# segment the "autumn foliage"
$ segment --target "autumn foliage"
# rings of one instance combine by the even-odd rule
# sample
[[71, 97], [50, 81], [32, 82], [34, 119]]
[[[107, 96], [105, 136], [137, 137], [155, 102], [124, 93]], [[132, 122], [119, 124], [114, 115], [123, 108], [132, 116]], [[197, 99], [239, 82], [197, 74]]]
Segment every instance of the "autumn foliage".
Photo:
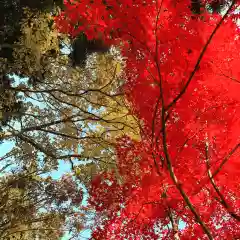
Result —
[[[240, 53], [239, 30], [237, 24], [238, 14], [236, 10], [239, 6], [239, 1], [225, 2], [226, 10], [221, 14], [212, 14], [203, 8], [203, 12], [199, 15], [191, 13], [190, 1], [181, 0], [177, 1], [123, 0], [85, 1], [65, 1], [65, 10], [55, 19], [60, 30], [74, 36], [83, 31], [89, 39], [101, 39], [108, 46], [113, 45], [120, 46], [123, 55], [126, 59], [126, 82], [124, 86], [125, 95], [131, 106], [132, 112], [143, 122], [140, 142], [125, 137], [118, 139], [117, 150], [118, 159], [117, 164], [120, 177], [116, 178], [114, 173], [107, 173], [97, 176], [91, 184], [89, 204], [96, 209], [96, 224], [92, 235], [94, 239], [240, 239], [240, 162], [239, 158], [240, 138], [240, 73], [239, 69]], [[212, 2], [204, 0], [201, 5], [206, 6]]]

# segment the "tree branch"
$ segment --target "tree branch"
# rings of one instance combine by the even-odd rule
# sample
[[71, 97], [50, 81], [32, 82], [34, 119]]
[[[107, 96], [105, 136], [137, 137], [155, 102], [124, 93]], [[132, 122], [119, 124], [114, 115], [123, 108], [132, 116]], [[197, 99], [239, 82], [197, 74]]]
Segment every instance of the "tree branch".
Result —
[[223, 160], [219, 166], [214, 172], [212, 175], [212, 179], [213, 178], [220, 172], [222, 168], [225, 164], [235, 152], [240, 146], [240, 143], [238, 143], [229, 153]]
[[240, 222], [240, 215], [238, 215], [231, 210], [231, 208], [226, 201], [223, 195], [220, 191], [213, 178], [213, 177], [212, 173], [210, 169], [209, 158], [209, 145], [206, 141], [205, 146], [205, 156], [207, 168], [208, 175], [211, 183], [216, 192], [220, 198], [221, 200], [220, 202], [222, 205], [232, 217], [236, 220]]
[[222, 24], [227, 17], [230, 12], [235, 4], [235, 0], [231, 2], [231, 4], [227, 11], [219, 22], [216, 26], [212, 33], [211, 34], [203, 48], [203, 49], [200, 54], [194, 68], [189, 77], [185, 85], [175, 99], [166, 107], [166, 111], [168, 111], [171, 107], [177, 103], [177, 102], [182, 96], [186, 91], [189, 85], [198, 69], [202, 59], [215, 34]]
[[170, 207], [168, 213], [170, 221], [171, 222], [174, 236], [174, 240], [180, 240], [180, 238], [178, 232], [179, 231], [178, 228], [178, 221], [175, 221], [171, 208], [170, 210]]
[[[166, 118], [165, 117], [168, 107], [165, 108], [165, 104], [163, 96], [163, 86], [161, 77], [160, 66], [158, 61], [156, 61], [156, 64], [158, 73], [160, 80], [160, 93], [162, 97], [162, 111], [161, 115], [162, 127], [162, 137], [163, 151], [165, 156], [168, 172], [169, 170], [170, 176], [171, 178], [182, 197], [194, 216], [195, 216], [197, 222], [199, 223], [203, 230], [210, 240], [213, 240], [213, 237], [209, 229], [206, 225], [202, 220], [199, 214], [191, 202], [189, 198], [183, 189], [177, 178], [173, 169], [172, 162], [168, 151], [167, 142], [166, 122]], [[182, 94], [178, 96], [180, 97], [179, 98], [183, 95]], [[187, 90], [185, 89], [184, 93]]]

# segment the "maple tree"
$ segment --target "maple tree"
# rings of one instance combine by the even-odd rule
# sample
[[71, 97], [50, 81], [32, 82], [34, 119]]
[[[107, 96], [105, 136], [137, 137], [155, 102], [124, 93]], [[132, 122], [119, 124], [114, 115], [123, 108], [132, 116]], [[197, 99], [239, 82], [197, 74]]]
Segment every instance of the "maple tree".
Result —
[[[43, 82], [33, 85], [28, 84], [24, 79], [19, 79], [15, 85], [9, 84], [9, 93], [21, 94], [25, 110], [20, 118], [6, 123], [0, 136], [2, 141], [11, 141], [14, 145], [13, 149], [1, 155], [1, 166], [5, 171], [1, 171], [0, 182], [1, 188], [6, 189], [0, 197], [2, 205], [0, 209], [4, 216], [0, 233], [3, 238], [34, 239], [41, 236], [42, 239], [59, 239], [62, 234], [69, 231], [78, 239], [83, 219], [90, 218], [89, 211], [81, 211], [81, 215], [74, 217], [73, 215], [78, 213], [82, 199], [81, 192], [71, 191], [71, 183], [64, 184], [64, 181], [49, 181], [53, 186], [59, 188], [57, 194], [51, 188], [52, 195], [50, 199], [46, 195], [43, 188], [47, 187], [46, 180], [41, 174], [53, 174], [58, 168], [60, 160], [71, 163], [72, 170], [71, 174], [77, 176], [78, 180], [75, 179], [74, 184], [80, 181], [88, 184], [93, 175], [111, 167], [115, 166], [115, 155], [112, 150], [113, 146], [112, 142], [104, 136], [108, 134], [108, 127], [111, 126], [110, 137], [112, 133], [120, 135], [125, 132], [130, 133], [132, 121], [131, 116], [127, 115], [129, 123], [124, 123], [126, 112], [124, 105], [119, 106], [116, 102], [121, 100], [120, 92], [115, 92], [118, 85], [118, 76], [114, 75], [117, 61], [111, 62], [111, 55], [104, 60], [99, 66], [97, 56], [94, 66], [91, 61], [90, 69], [73, 69], [70, 65], [68, 71], [63, 68], [59, 59], [55, 59], [49, 67], [53, 70], [51, 75]], [[20, 192], [14, 188], [13, 190], [5, 182], [5, 177], [18, 180], [18, 175], [30, 175], [26, 184], [22, 188]], [[46, 208], [51, 216], [47, 220], [39, 218], [41, 207]], [[30, 201], [26, 196], [26, 201], [21, 202], [21, 194], [30, 195]], [[55, 203], [60, 201], [64, 201], [61, 205], [54, 208]], [[104, 70], [106, 60], [108, 64], [107, 70], [111, 66], [111, 71]], [[98, 126], [98, 130], [91, 129], [94, 125]], [[31, 176], [40, 178], [37, 182]], [[104, 106], [100, 114], [97, 110]], [[66, 205], [74, 200], [75, 204]], [[95, 77], [89, 77], [95, 71]], [[50, 223], [54, 219], [55, 227]], [[6, 197], [10, 191], [10, 197], [6, 199]], [[59, 214], [61, 222], [57, 222]], [[80, 165], [81, 161], [88, 164]], [[38, 192], [35, 188], [42, 187]], [[116, 109], [122, 109], [118, 114]], [[32, 211], [22, 211], [27, 208]], [[87, 75], [88, 82], [84, 81]], [[32, 187], [29, 192], [28, 186]], [[34, 199], [31, 198], [34, 192]], [[21, 211], [14, 211], [19, 208]], [[2, 164], [6, 163], [6, 167]], [[18, 238], [15, 236], [23, 236]]]
[[[117, 160], [120, 177], [120, 182], [113, 173], [104, 173], [95, 177], [90, 188], [90, 197], [89, 204], [96, 209], [96, 221], [92, 236], [95, 239], [238, 239], [240, 235], [239, 146], [239, 82], [240, 73], [238, 69], [239, 59], [239, 32], [237, 24], [239, 1], [221, 1], [221, 6], [225, 6], [220, 15], [213, 7], [217, 1], [200, 1], [203, 10], [196, 15], [191, 12], [190, 1], [157, 1], [124, 0], [86, 1], [65, 1], [65, 9], [55, 20], [60, 30], [74, 36], [83, 31], [89, 39], [101, 39], [107, 46], [114, 45], [120, 46], [123, 55], [126, 59], [126, 82], [124, 86], [125, 97], [129, 101], [132, 111], [144, 124], [141, 133], [141, 141], [137, 142], [126, 136], [118, 138]], [[209, 5], [213, 11], [207, 11]], [[180, 227], [184, 222], [184, 228]]]
[[[58, 33], [55, 28], [53, 20], [54, 9], [45, 10], [21, 7], [14, 1], [10, 2], [17, 8], [8, 8], [8, 1], [3, 2], [8, 11], [1, 19], [1, 28], [8, 30], [0, 33], [0, 89], [1, 93], [0, 102], [0, 137], [1, 151], [0, 186], [1, 190], [0, 199], [0, 239], [60, 239], [65, 233], [70, 232], [72, 238], [79, 239], [82, 228], [82, 222], [86, 219], [91, 219], [88, 209], [83, 209], [81, 205], [83, 197], [82, 189], [79, 185], [80, 179], [84, 182], [88, 183], [94, 173], [93, 168], [98, 173], [111, 166], [115, 166], [115, 156], [112, 152], [113, 144], [105, 136], [107, 132], [119, 134], [129, 131], [133, 121], [129, 114], [124, 123], [127, 110], [122, 101], [121, 112], [116, 111], [121, 107], [115, 103], [121, 100], [121, 92], [119, 88], [121, 84], [121, 65], [116, 53], [92, 54], [92, 59], [87, 59], [89, 52], [85, 53], [85, 59], [87, 66], [72, 66], [68, 53], [72, 43], [67, 36]], [[59, 166], [59, 160], [65, 161], [64, 167], [71, 163], [72, 171], [58, 180], [47, 178], [46, 175], [56, 176], [56, 170], [63, 170]], [[101, 128], [98, 132], [91, 129], [95, 125]], [[9, 19], [17, 24], [9, 28]], [[76, 167], [81, 162], [88, 162], [88, 166], [84, 165]], [[82, 41], [83, 49], [87, 48]], [[112, 130], [108, 130], [111, 123]], [[16, 15], [15, 9], [20, 15]]]
[[[131, 119], [130, 115], [125, 117], [127, 110], [123, 102], [119, 104], [121, 97], [120, 87], [122, 67], [116, 53], [108, 52], [104, 54], [93, 54], [97, 49], [93, 42], [89, 42], [85, 39], [72, 39], [56, 31], [53, 20], [53, 15], [57, 10], [53, 8], [49, 10], [33, 9], [28, 6], [24, 6], [24, 10], [17, 25], [20, 31], [18, 36], [15, 32], [13, 43], [8, 38], [6, 32], [0, 45], [0, 50], [11, 50], [10, 56], [1, 54], [0, 59], [2, 63], [0, 70], [0, 89], [1, 93], [0, 102], [1, 107], [0, 114], [0, 141], [19, 140], [22, 144], [27, 143], [39, 152], [44, 154], [51, 163], [56, 167], [59, 159], [68, 160], [72, 158], [84, 160], [91, 158], [98, 164], [101, 158], [108, 159], [102, 168], [114, 163], [113, 156], [109, 157], [113, 147], [105, 136], [110, 132], [127, 132], [131, 126], [133, 120], [128, 124], [123, 122], [127, 119]], [[72, 63], [72, 55], [83, 58], [86, 66]], [[91, 129], [95, 125], [102, 129], [97, 132]], [[120, 108], [122, 104], [119, 116], [114, 116]], [[6, 18], [1, 24], [6, 27]], [[92, 53], [91, 59], [86, 59]], [[107, 128], [111, 123], [112, 129]], [[85, 175], [83, 169], [81, 175]], [[124, 129], [126, 124], [128, 130]], [[105, 153], [100, 155], [104, 149]], [[97, 144], [102, 146], [97, 148]], [[111, 113], [112, 117], [108, 118]]]
[[[67, 233], [71, 234], [71, 239], [79, 239], [82, 231], [83, 222], [91, 222], [92, 216], [92, 208], [84, 208], [82, 205], [86, 196], [81, 187], [84, 183], [87, 187], [93, 176], [106, 171], [118, 173], [116, 166], [116, 154], [115, 150], [116, 138], [125, 134], [139, 140], [139, 131], [138, 124], [123, 96], [121, 87], [124, 81], [123, 73], [124, 65], [118, 50], [102, 44], [100, 40], [88, 40], [84, 36], [72, 37], [58, 32], [55, 27], [53, 17], [61, 7], [61, 1], [43, 0], [36, 1], [20, 0], [3, 1], [4, 8], [0, 10], [2, 14], [0, 18], [0, 117], [0, 186], [1, 190], [0, 199], [0, 239], [45, 239], [59, 239]], [[55, 180], [60, 174], [64, 174], [62, 178]], [[50, 175], [55, 179], [45, 176]]]

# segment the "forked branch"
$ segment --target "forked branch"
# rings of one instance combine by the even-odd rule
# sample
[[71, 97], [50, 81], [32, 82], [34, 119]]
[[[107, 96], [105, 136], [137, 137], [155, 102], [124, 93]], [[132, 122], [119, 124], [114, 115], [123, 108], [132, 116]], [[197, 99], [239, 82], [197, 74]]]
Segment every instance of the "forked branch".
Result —
[[209, 146], [207, 142], [205, 145], [205, 156], [207, 168], [207, 172], [211, 183], [214, 189], [218, 195], [220, 199], [220, 201], [219, 201], [221, 204], [234, 219], [240, 222], [240, 216], [232, 211], [230, 206], [229, 205], [226, 201], [224, 197], [214, 180], [212, 173], [210, 169], [209, 156]]
[[216, 33], [223, 23], [231, 11], [236, 1], [234, 0], [231, 4], [227, 11], [217, 25], [211, 34], [203, 48], [199, 56], [194, 68], [189, 77], [185, 85], [179, 93], [174, 99], [167, 107], [166, 105], [166, 111], [167, 111], [173, 106], [177, 103], [177, 102], [182, 96], [186, 91], [193, 78], [195, 74], [199, 68], [201, 62], [207, 50], [207, 49]]

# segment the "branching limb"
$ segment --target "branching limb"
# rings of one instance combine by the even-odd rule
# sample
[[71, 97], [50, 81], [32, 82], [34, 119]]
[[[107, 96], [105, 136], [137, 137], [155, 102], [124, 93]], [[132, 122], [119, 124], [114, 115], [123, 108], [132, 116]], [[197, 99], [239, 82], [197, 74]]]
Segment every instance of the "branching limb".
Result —
[[196, 63], [194, 68], [189, 77], [185, 85], [180, 92], [170, 104], [166, 107], [166, 111], [167, 111], [173, 106], [177, 103], [177, 102], [182, 96], [186, 91], [193, 78], [195, 74], [199, 68], [201, 62], [207, 50], [207, 49], [216, 33], [227, 17], [231, 11], [236, 1], [232, 1], [232, 2], [228, 10], [224, 15], [215, 28], [208, 39], [201, 52]]
[[240, 143], [238, 143], [229, 153], [223, 160], [219, 166], [214, 172], [212, 175], [212, 178], [214, 178], [221, 170], [225, 164], [236, 151], [240, 147]]
[[240, 221], [240, 216], [235, 213], [231, 210], [231, 208], [227, 202], [226, 201], [223, 195], [220, 191], [220, 190], [214, 180], [213, 177], [212, 173], [210, 169], [209, 158], [209, 145], [207, 142], [205, 145], [205, 154], [207, 169], [208, 175], [211, 183], [214, 189], [218, 195], [220, 199], [220, 202], [222, 205], [232, 217], [238, 221]]

